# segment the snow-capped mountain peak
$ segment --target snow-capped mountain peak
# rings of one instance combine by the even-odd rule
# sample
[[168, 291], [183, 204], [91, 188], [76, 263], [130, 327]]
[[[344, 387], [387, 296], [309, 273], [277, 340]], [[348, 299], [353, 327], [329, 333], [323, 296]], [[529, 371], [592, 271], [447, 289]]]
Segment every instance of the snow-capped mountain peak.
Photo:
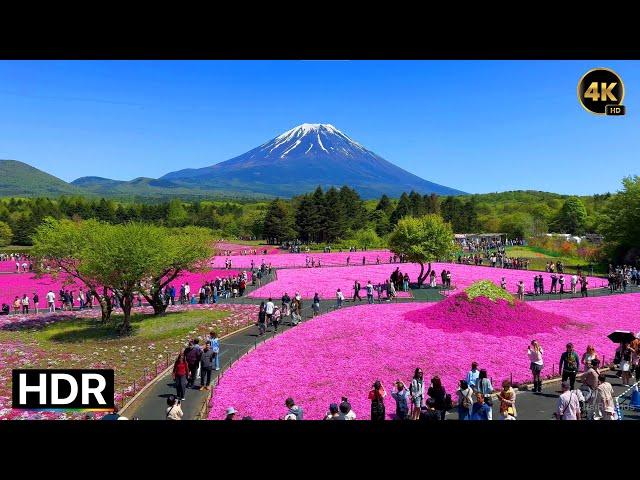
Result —
[[299, 148], [303, 150], [302, 155], [314, 156], [320, 152], [341, 154], [350, 157], [356, 154], [369, 153], [364, 147], [330, 124], [318, 124], [304, 123], [287, 131], [261, 146], [260, 151], [267, 156], [284, 159], [295, 151], [295, 155], [300, 155]]

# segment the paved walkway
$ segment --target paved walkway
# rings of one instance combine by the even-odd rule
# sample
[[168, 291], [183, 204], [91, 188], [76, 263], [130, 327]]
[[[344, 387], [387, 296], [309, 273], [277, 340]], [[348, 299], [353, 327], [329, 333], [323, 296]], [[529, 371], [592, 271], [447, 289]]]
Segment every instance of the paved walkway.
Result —
[[[293, 328], [290, 324], [282, 324], [276, 333], [271, 327], [263, 337], [258, 336], [258, 327], [254, 325], [221, 339], [220, 348], [221, 370], [211, 379], [214, 386], [219, 375], [222, 375], [238, 358], [256, 348], [258, 344], [269, 340], [278, 334]], [[175, 386], [170, 372], [163, 375], [136, 399], [123, 413], [130, 418], [135, 417], [146, 420], [165, 420], [166, 398], [175, 393]], [[559, 383], [545, 385], [544, 391], [539, 395], [527, 391], [519, 392], [517, 400], [518, 419], [545, 420], [550, 419], [557, 402]], [[186, 394], [182, 406], [185, 420], [198, 419], [210, 395], [210, 391], [200, 391], [196, 389], [189, 389]], [[397, 302], [412, 302], [437, 301], [443, 298], [439, 289], [424, 288], [411, 290], [414, 298], [398, 298]], [[244, 297], [221, 299], [220, 303], [239, 304], [258, 304], [264, 299]], [[320, 314], [323, 314], [335, 309], [335, 298], [321, 300]], [[304, 299], [303, 322], [313, 318], [310, 299]], [[568, 299], [571, 295], [545, 295], [538, 297], [525, 297], [526, 300]], [[610, 381], [614, 387], [614, 392], [617, 396], [626, 389], [612, 373]], [[590, 296], [611, 295], [608, 289], [590, 290]], [[366, 296], [364, 302], [356, 302], [346, 301], [343, 308], [366, 304]], [[457, 419], [457, 413], [455, 409], [447, 414], [447, 419]], [[626, 419], [640, 419], [636, 413], [630, 412]], [[499, 418], [497, 401], [494, 405], [494, 419]], [[247, 294], [257, 287], [248, 286]], [[274, 298], [274, 303], [279, 304], [280, 300]], [[640, 289], [633, 287], [634, 292], [640, 291]], [[365, 416], [360, 418], [366, 418], [367, 412], [363, 412]], [[199, 378], [195, 383], [199, 385]], [[392, 407], [391, 402], [388, 408]]]

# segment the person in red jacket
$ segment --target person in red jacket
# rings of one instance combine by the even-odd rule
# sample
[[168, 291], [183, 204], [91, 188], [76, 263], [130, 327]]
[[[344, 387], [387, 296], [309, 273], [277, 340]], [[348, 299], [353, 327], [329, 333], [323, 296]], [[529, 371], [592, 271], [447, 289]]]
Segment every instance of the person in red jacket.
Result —
[[189, 366], [185, 359], [184, 353], [180, 353], [177, 358], [174, 365], [173, 372], [173, 377], [175, 381], [176, 385], [177, 394], [176, 394], [179, 399], [184, 400], [185, 394], [185, 390], [187, 382], [187, 378], [189, 374]]

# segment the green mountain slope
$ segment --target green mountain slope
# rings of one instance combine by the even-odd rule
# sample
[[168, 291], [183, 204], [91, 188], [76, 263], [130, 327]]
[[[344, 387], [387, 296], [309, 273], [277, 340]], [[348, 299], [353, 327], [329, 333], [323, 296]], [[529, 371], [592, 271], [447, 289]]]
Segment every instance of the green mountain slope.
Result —
[[0, 160], [0, 196], [58, 196], [63, 194], [67, 195], [84, 194], [84, 190], [20, 161], [12, 160]]

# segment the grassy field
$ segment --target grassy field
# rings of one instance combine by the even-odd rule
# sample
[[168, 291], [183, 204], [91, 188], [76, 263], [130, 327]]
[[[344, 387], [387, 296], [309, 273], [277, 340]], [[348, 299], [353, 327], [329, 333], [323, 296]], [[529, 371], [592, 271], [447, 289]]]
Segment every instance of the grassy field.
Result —
[[28, 252], [34, 247], [30, 246], [9, 245], [9, 246], [0, 247], [0, 252], [2, 253], [23, 252]]
[[143, 376], [148, 375], [147, 381], [155, 375], [157, 365], [160, 371], [165, 367], [168, 358], [173, 363], [178, 352], [184, 348], [188, 339], [196, 337], [204, 338], [211, 329], [217, 332], [219, 336], [240, 329], [254, 321], [253, 305], [222, 306], [218, 309], [201, 309], [177, 312], [158, 317], [147, 314], [136, 314], [132, 316], [132, 334], [124, 337], [117, 335], [115, 325], [122, 320], [117, 315], [107, 324], [102, 324], [94, 318], [77, 318], [60, 315], [49, 322], [41, 317], [17, 324], [4, 324], [0, 330], [0, 397], [10, 397], [11, 387], [11, 368], [113, 368], [115, 372], [116, 394], [128, 391], [135, 380], [139, 385]]
[[[590, 263], [578, 257], [566, 256], [556, 252], [546, 250], [538, 247], [522, 246], [506, 247], [507, 255], [511, 257], [526, 258], [530, 260], [530, 269], [539, 270], [545, 270], [547, 262], [557, 263], [559, 260], [565, 266], [564, 271], [568, 273], [576, 273], [576, 266], [582, 266], [586, 268]], [[606, 274], [606, 265], [593, 264], [593, 270], [594, 274]]]

